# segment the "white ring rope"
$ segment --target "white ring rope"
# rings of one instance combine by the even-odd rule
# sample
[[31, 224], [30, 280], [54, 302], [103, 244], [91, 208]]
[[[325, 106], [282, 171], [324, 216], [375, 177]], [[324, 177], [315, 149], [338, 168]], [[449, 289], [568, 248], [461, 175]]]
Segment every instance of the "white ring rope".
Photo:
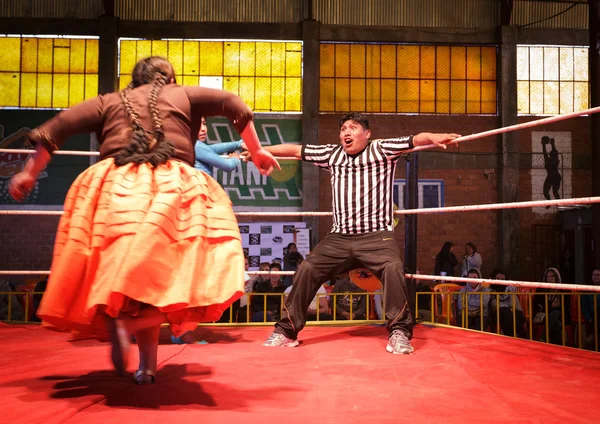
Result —
[[[462, 277], [456, 277], [433, 275], [414, 274], [406, 273], [405, 277], [411, 279], [435, 281], [452, 282], [457, 283], [466, 282], [481, 284], [497, 284], [527, 288], [535, 288], [554, 289], [566, 291], [580, 291], [600, 293], [600, 286], [576, 284], [562, 284], [542, 282], [534, 282], [510, 280], [481, 279]], [[50, 275], [50, 271], [5, 270], [0, 270], [0, 275]], [[250, 275], [279, 275], [283, 276], [290, 275], [294, 275], [296, 271], [245, 271]]]
[[[600, 112], [600, 106], [579, 111], [557, 115], [533, 121], [495, 129], [460, 137], [453, 140], [451, 144], [463, 142], [491, 136], [518, 130], [547, 124], [585, 115], [589, 115]], [[57, 150], [52, 154], [62, 155], [99, 156], [99, 152], [63, 150]], [[24, 149], [0, 149], [0, 153], [14, 153], [33, 154], [36, 150]], [[431, 144], [424, 146], [418, 146], [406, 151], [405, 153], [416, 152], [437, 147], [436, 145]], [[299, 160], [294, 157], [277, 157], [277, 159], [288, 160]]]
[[[536, 207], [577, 205], [582, 205], [600, 203], [600, 196], [596, 197], [587, 197], [567, 199], [563, 199], [501, 203], [481, 205], [473, 205], [457, 206], [434, 208], [411, 209], [399, 210], [394, 212], [395, 215], [425, 214], [452, 212], [480, 211], [527, 208]], [[323, 216], [332, 216], [332, 212], [310, 212], [299, 211], [295, 212], [235, 212], [235, 216], [248, 217], [270, 217], [274, 215], [278, 217], [287, 217], [310, 216], [316, 217]], [[20, 210], [0, 210], [0, 215], [16, 215], [27, 216], [31, 215], [46, 216], [61, 216], [65, 211]]]

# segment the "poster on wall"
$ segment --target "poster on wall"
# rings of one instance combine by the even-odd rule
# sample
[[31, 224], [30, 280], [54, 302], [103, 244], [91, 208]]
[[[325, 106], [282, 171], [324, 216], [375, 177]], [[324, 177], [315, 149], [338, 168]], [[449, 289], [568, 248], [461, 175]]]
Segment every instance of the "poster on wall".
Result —
[[[236, 170], [229, 172], [224, 172], [215, 168], [213, 172], [213, 176], [229, 195], [236, 211], [296, 211], [301, 210], [302, 204], [302, 163], [298, 160], [279, 160], [281, 170], [274, 170], [269, 177], [261, 175], [257, 168], [251, 163], [241, 163]], [[300, 116], [290, 115], [258, 114], [254, 116], [255, 126], [262, 146], [271, 146], [286, 143], [301, 144], [302, 140]], [[207, 123], [208, 129], [207, 144], [241, 140], [239, 135], [228, 120], [223, 118], [208, 118]]]
[[[550, 200], [568, 198], [572, 198], [572, 187], [571, 183], [572, 173], [572, 153], [571, 132], [533, 131], [532, 136], [532, 153], [531, 176], [532, 200]], [[541, 214], [552, 213], [557, 209], [554, 207], [540, 207], [532, 209], [534, 213]]]
[[[302, 222], [263, 222], [241, 223], [238, 224], [241, 234], [243, 251], [249, 256], [249, 270], [258, 270], [260, 263], [266, 262], [269, 263], [276, 262], [283, 263], [283, 258], [287, 252], [287, 247], [289, 243], [296, 242], [296, 232], [300, 229], [306, 229], [306, 223]], [[307, 253], [300, 252], [305, 258]]]

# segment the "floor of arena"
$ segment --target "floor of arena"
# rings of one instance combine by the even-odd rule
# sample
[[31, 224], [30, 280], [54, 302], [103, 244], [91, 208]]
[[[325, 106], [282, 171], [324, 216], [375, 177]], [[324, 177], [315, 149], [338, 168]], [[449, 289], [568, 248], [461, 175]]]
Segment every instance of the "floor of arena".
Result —
[[[597, 422], [600, 412], [600, 354], [456, 329], [417, 326], [413, 342], [416, 353], [410, 356], [389, 354], [385, 351], [386, 329], [380, 326], [332, 327], [307, 327], [301, 334], [302, 344], [297, 348], [265, 348], [261, 344], [271, 331], [271, 327], [202, 327], [196, 331], [209, 345], [168, 345], [169, 330], [163, 329], [159, 351], [159, 367], [156, 385], [137, 386], [128, 378], [117, 378], [110, 365], [108, 345], [92, 340], [69, 342], [67, 334], [51, 332], [39, 327], [0, 324], [0, 342], [3, 364], [0, 375], [1, 423], [122, 423], [133, 422], [156, 423], [176, 422], [245, 423], [336, 423], [463, 422], [467, 421], [536, 423], [547, 422]], [[130, 368], [135, 369], [137, 348], [132, 346]]]

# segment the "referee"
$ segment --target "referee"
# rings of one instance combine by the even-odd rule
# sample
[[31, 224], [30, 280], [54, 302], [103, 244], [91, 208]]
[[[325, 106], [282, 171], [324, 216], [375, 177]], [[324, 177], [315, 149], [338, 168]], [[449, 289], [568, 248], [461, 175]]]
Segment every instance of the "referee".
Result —
[[264, 148], [275, 156], [291, 156], [314, 164], [330, 172], [333, 203], [333, 225], [330, 232], [301, 264], [295, 273], [291, 291], [285, 302], [282, 319], [275, 324], [275, 330], [265, 342], [265, 346], [296, 347], [299, 343], [296, 336], [306, 324], [308, 307], [321, 285], [335, 276], [356, 268], [367, 268], [382, 282], [386, 317], [389, 336], [386, 351], [396, 354], [409, 354], [415, 351], [409, 341], [412, 337], [412, 319], [407, 300], [407, 293], [399, 247], [393, 238], [393, 200], [392, 193], [396, 164], [405, 151], [415, 146], [434, 144], [445, 149], [446, 144], [457, 138], [459, 134], [444, 134], [422, 133], [415, 136], [370, 141], [371, 134], [368, 119], [359, 113], [348, 113], [340, 121], [340, 144], [314, 145], [302, 145], [284, 144]]

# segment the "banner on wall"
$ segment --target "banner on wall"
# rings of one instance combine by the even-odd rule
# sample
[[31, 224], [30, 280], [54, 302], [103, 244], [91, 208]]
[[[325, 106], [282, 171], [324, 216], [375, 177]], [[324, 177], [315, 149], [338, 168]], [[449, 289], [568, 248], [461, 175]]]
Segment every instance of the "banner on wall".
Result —
[[[236, 211], [250, 211], [267, 209], [273, 211], [297, 211], [302, 209], [302, 162], [298, 160], [280, 160], [281, 171], [275, 169], [269, 177], [263, 176], [253, 164], [241, 163], [237, 170], [228, 173], [215, 169], [212, 176], [221, 184], [230, 197]], [[286, 143], [292, 143], [301, 144], [302, 139], [300, 115], [270, 115], [262, 114], [254, 116], [254, 122], [262, 146], [271, 146]], [[223, 118], [211, 118], [207, 120], [208, 129], [207, 144], [240, 140], [241, 138], [229, 121]]]
[[[242, 239], [243, 250], [249, 259], [249, 266], [250, 270], [257, 270], [261, 262], [279, 262], [283, 264], [283, 258], [287, 252], [287, 247], [289, 243], [297, 243], [296, 238], [299, 230], [306, 230], [306, 223], [302, 222], [254, 222], [250, 223], [238, 223]], [[307, 252], [299, 251], [306, 258]]]
[[[25, 202], [15, 202], [8, 193], [8, 184], [13, 175], [21, 171], [30, 155], [26, 154], [0, 153], [0, 206], [4, 208], [22, 208], [21, 204], [30, 205], [42, 205], [57, 208], [62, 206], [68, 189], [77, 176], [90, 165], [90, 157], [82, 156], [54, 156], [47, 168], [41, 172], [35, 186]], [[59, 111], [49, 110], [0, 110], [0, 148], [29, 149], [33, 148], [25, 137], [32, 129], [56, 115]], [[90, 134], [81, 134], [67, 140], [61, 149], [70, 150], [90, 150]]]

